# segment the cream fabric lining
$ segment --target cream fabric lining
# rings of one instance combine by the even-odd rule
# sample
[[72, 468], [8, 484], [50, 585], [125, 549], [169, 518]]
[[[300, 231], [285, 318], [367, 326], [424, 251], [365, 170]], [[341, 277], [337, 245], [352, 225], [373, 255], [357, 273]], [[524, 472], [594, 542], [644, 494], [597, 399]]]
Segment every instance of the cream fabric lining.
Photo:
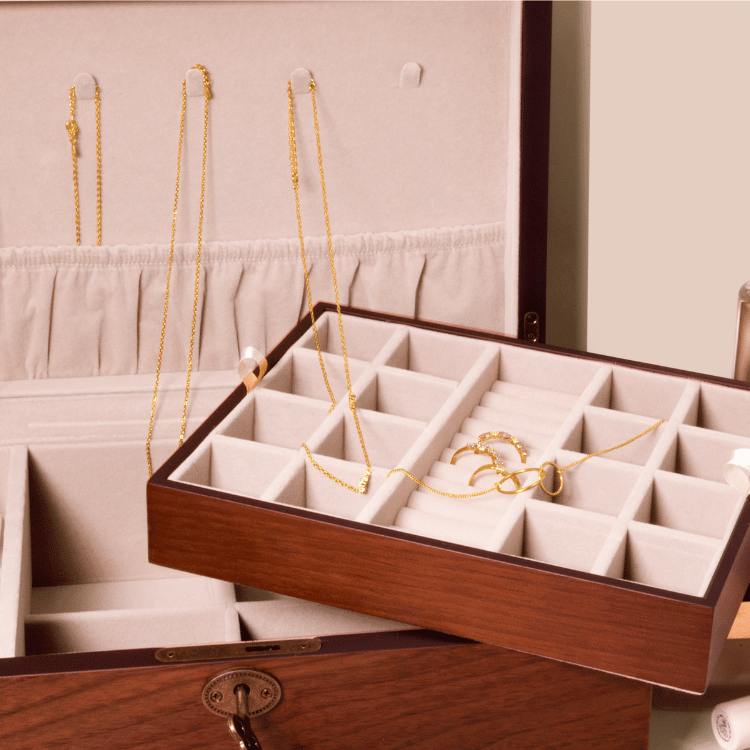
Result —
[[[0, 346], [5, 355], [0, 362], [0, 380], [132, 374], [155, 371], [169, 251], [165, 245], [136, 246], [0, 248]], [[476, 226], [334, 237], [340, 303], [506, 333], [506, 298], [516, 291], [505, 289], [505, 239], [503, 223]], [[270, 240], [208, 243], [203, 246], [201, 289], [194, 366], [204, 371], [235, 368], [241, 349], [249, 344], [265, 352], [284, 336], [307, 309], [298, 240]], [[180, 371], [186, 367], [194, 282], [196, 245], [176, 246], [163, 370]], [[306, 245], [314, 301], [334, 299], [325, 238], [310, 238]]]

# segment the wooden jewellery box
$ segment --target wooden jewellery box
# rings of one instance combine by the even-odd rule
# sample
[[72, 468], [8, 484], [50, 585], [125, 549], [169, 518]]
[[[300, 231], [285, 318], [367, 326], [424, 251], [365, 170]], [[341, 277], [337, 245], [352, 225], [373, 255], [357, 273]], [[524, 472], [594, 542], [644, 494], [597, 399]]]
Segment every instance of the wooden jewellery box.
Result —
[[[651, 686], [566, 664], [157, 566], [148, 562], [145, 443], [158, 348], [175, 180], [181, 82], [188, 88], [174, 270], [154, 443], [157, 466], [176, 448], [184, 390], [196, 249], [204, 91], [194, 64], [205, 65], [211, 80], [201, 278], [188, 432], [204, 422], [237, 383], [234, 367], [247, 344], [267, 351], [299, 320], [305, 301], [288, 161], [287, 80], [302, 66], [314, 75], [340, 290], [346, 303], [543, 338], [550, 35], [550, 6], [545, 3], [213, 2], [0, 3], [0, 60], [3, 64], [0, 154], [0, 367], [2, 556], [0, 570], [0, 748], [62, 747], [83, 750], [180, 747], [204, 750], [233, 747], [226, 719], [213, 712], [234, 690], [205, 688], [228, 669], [258, 670], [243, 677], [280, 702], [251, 723], [264, 749], [443, 748], [646, 747]], [[101, 90], [103, 246], [74, 245], [68, 90], [87, 73]], [[331, 293], [309, 90], [295, 91], [300, 187], [314, 295], [325, 299]], [[94, 102], [77, 83], [78, 157], [82, 242], [93, 242], [95, 194]]]
[[[202, 750], [234, 747], [224, 719], [205, 707], [203, 697], [211, 680], [229, 670], [242, 670], [242, 681], [271, 679], [280, 686], [281, 700], [273, 710], [250, 723], [264, 750], [370, 747], [399, 749], [579, 747], [645, 748], [647, 743], [651, 687], [586, 669], [241, 586], [176, 572], [147, 562], [144, 420], [131, 418], [148, 412], [153, 385], [151, 376], [122, 376], [0, 383], [0, 414], [6, 428], [0, 448], [0, 514], [3, 518], [0, 587], [0, 746], [9, 750], [62, 747], [80, 750], [158, 748], [171, 744]], [[155, 461], [162, 462], [175, 445], [183, 397], [184, 377], [168, 375], [162, 381], [160, 418], [154, 444]], [[192, 390], [193, 429], [238, 381], [236, 373], [197, 373]], [[211, 513], [203, 521], [210, 532]]]
[[[365, 468], [346, 393], [335, 309], [325, 303], [317, 309], [319, 338], [338, 405], [330, 411], [308, 317], [268, 355], [269, 372], [250, 392], [242, 385], [153, 477], [148, 486], [149, 552], [152, 562], [416, 625], [685, 691], [703, 693], [750, 579], [750, 510], [741, 491], [724, 482], [722, 471], [737, 449], [750, 449], [750, 392], [741, 384], [592, 356], [549, 350], [491, 334], [347, 309], [343, 319], [358, 413], [373, 469], [367, 494], [355, 494], [317, 471], [300, 445], [305, 442], [313, 459], [334, 476], [356, 486]], [[482, 471], [471, 488], [468, 480], [489, 456], [457, 451], [490, 430], [513, 434], [528, 449], [527, 467], [551, 461], [566, 469], [561, 494], [551, 497], [538, 488], [518, 494], [456, 499], [431, 493], [394, 468], [404, 469], [433, 489], [454, 495], [493, 487], [498, 474]], [[507, 468], [523, 469], [520, 453], [510, 442], [492, 441]], [[634, 439], [622, 448], [579, 461]]]

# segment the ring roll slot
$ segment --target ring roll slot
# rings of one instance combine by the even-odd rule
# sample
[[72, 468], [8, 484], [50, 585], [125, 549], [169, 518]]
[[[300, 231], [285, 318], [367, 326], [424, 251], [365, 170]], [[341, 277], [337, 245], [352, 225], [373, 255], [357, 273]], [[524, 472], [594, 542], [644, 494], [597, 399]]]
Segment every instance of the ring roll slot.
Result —
[[[300, 460], [295, 471], [291, 472], [284, 483], [273, 496], [265, 499], [284, 504], [293, 505], [334, 516], [354, 520], [367, 502], [385, 480], [387, 474], [386, 470], [374, 467], [368, 483], [367, 493], [363, 495], [346, 488], [333, 481], [312, 465], [303, 453], [304, 460]], [[325, 470], [340, 480], [357, 488], [366, 470], [365, 463], [355, 463], [324, 455], [312, 453], [314, 460]]]
[[606, 575], [688, 595], [703, 596], [710, 580], [717, 557], [723, 547], [719, 541], [662, 527], [631, 521], [607, 572]]
[[724, 483], [723, 467], [731, 458], [735, 450], [741, 448], [750, 449], [750, 438], [714, 432], [701, 428], [683, 425], [678, 428], [676, 440], [659, 468], [675, 473], [719, 483]]
[[524, 512], [520, 513], [508, 533], [499, 552], [535, 560], [574, 570], [586, 572], [591, 570], [607, 538], [614, 526], [616, 520], [599, 514], [531, 499], [526, 502]]
[[[317, 352], [313, 350], [298, 347], [291, 350], [266, 376], [262, 382], [263, 388], [318, 400], [330, 403], [330, 397], [323, 377]], [[346, 379], [345, 363], [343, 357], [337, 354], [323, 353], [323, 359], [329, 384], [336, 400], [344, 399], [348, 391]], [[368, 364], [349, 356], [350, 377], [353, 386], [367, 369]]]
[[218, 434], [206, 441], [182, 463], [169, 479], [206, 487], [210, 487], [246, 497], [259, 498], [289, 463], [296, 457], [297, 451], [268, 444], [247, 441]]
[[408, 335], [395, 347], [384, 363], [391, 367], [398, 368], [451, 381], [459, 382], [466, 376], [488, 346], [487, 342], [415, 328], [408, 328]]
[[538, 410], [563, 418], [576, 405], [579, 395], [562, 392], [546, 390], [518, 383], [496, 380], [487, 395], [493, 395], [523, 404], [525, 410]]
[[654, 420], [669, 419], [678, 404], [689, 381], [682, 379], [650, 372], [614, 366], [610, 377], [603, 385], [592, 402], [592, 406], [648, 417]]
[[237, 585], [237, 601], [236, 608], [240, 619], [241, 641], [285, 638], [315, 637], [329, 635], [414, 629], [414, 626], [304, 600]]
[[[397, 326], [356, 316], [342, 315], [347, 353], [350, 363], [354, 360], [372, 361], [397, 330]], [[318, 332], [318, 340], [322, 352], [335, 355], [342, 355], [341, 340], [336, 313], [328, 311], [315, 321]], [[299, 342], [299, 347], [313, 350], [317, 357], [314, 333], [310, 328]]]
[[[371, 465], [389, 469], [396, 467], [423, 431], [426, 423], [359, 408], [357, 412]], [[363, 451], [352, 413], [348, 410], [339, 413], [324, 426], [308, 444], [310, 451], [324, 456], [328, 456], [350, 462], [364, 463]]]
[[364, 408], [388, 414], [396, 415], [427, 423], [434, 417], [454, 390], [458, 383], [433, 376], [418, 374], [390, 367], [380, 367], [374, 377], [357, 396], [357, 408]]
[[329, 404], [308, 398], [275, 391], [261, 389], [253, 390], [229, 416], [217, 428], [216, 433], [243, 440], [269, 444], [284, 448], [298, 449], [325, 420], [329, 410]]
[[726, 484], [662, 471], [657, 471], [650, 489], [635, 516], [635, 520], [658, 526], [717, 539], [726, 539], [733, 528], [738, 514], [744, 504], [744, 500], [734, 488]]
[[394, 524], [394, 528], [414, 534], [472, 547], [483, 548], [489, 541], [494, 530], [494, 526], [463, 521], [428, 512], [421, 511], [407, 506], [398, 511]]
[[532, 424], [539, 422], [549, 425], [542, 430], [554, 433], [573, 407], [569, 408], [548, 402], [516, 397], [495, 391], [493, 386], [492, 390], [484, 394], [478, 406], [497, 418], [509, 423]]
[[[641, 469], [631, 464], [611, 461], [605, 456], [591, 458], [563, 473], [563, 488], [560, 494], [549, 499], [554, 503], [611, 516], [618, 516], [627, 502], [636, 483], [641, 475]], [[580, 454], [560, 450], [556, 458], [556, 464], [562, 468], [584, 457]]]
[[[582, 418], [568, 436], [561, 447], [565, 450], [583, 454], [592, 454], [610, 449], [635, 437], [652, 426], [654, 422], [649, 418], [622, 412], [617, 412], [597, 407], [588, 406], [584, 408]], [[644, 466], [654, 450], [665, 427], [665, 423], [645, 435], [622, 447], [604, 454], [610, 460]]]
[[406, 507], [416, 510], [442, 516], [448, 519], [453, 519], [492, 527], [496, 526], [510, 505], [510, 501], [500, 495], [467, 499], [456, 499], [444, 497], [427, 491], [419, 490], [411, 494]]

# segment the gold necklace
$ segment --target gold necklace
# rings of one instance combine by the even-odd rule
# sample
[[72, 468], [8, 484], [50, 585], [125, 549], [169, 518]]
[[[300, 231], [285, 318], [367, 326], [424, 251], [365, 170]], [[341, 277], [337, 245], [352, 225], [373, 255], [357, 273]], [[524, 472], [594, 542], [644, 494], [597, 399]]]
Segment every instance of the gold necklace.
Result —
[[[80, 130], [75, 118], [76, 110], [75, 85], [69, 89], [69, 100], [70, 118], [65, 125], [70, 139], [73, 168], [73, 179], [75, 214], [76, 245], [81, 245], [80, 212], [77, 155], [77, 135]], [[95, 92], [96, 149], [97, 163], [97, 246], [101, 246], [102, 242], [101, 171], [101, 138], [100, 115], [100, 88], [96, 87]]]
[[[366, 466], [366, 470], [357, 486], [351, 485], [336, 477], [316, 462], [306, 444], [301, 444], [312, 466], [337, 484], [359, 494], [365, 494], [372, 471], [356, 408], [356, 398], [352, 389], [337, 282], [323, 167], [319, 127], [315, 95], [316, 82], [311, 78], [309, 85], [312, 101], [318, 160], [330, 265], [334, 289], [340, 338], [348, 393], [349, 405], [354, 420]], [[291, 174], [294, 193], [299, 237], [308, 305], [321, 371], [332, 403], [329, 413], [335, 406], [335, 398], [327, 376], [314, 315], [312, 297], [306, 260], [300, 209], [298, 169], [291, 79], [288, 84], [288, 119]]]
[[[417, 478], [404, 468], [397, 468], [390, 471], [388, 477], [395, 473], [403, 473], [422, 488], [439, 495], [456, 499], [467, 499], [482, 496], [495, 491], [507, 495], [516, 495], [540, 487], [550, 498], [559, 495], [563, 486], [563, 473], [595, 456], [600, 456], [626, 446], [641, 438], [661, 425], [666, 420], [660, 420], [639, 434], [615, 446], [585, 456], [563, 467], [559, 467], [555, 462], [547, 461], [537, 468], [523, 468], [513, 472], [502, 470], [498, 471], [501, 467], [490, 465], [481, 468], [483, 470], [492, 468], [502, 475], [502, 479], [487, 489], [471, 493], [450, 493], [441, 491], [431, 487]], [[547, 466], [551, 467], [559, 479], [559, 485], [557, 489], [549, 490], [544, 484], [547, 474], [544, 470]], [[525, 486], [521, 486], [518, 477], [529, 472], [537, 472], [537, 480]], [[514, 483], [516, 489], [503, 491], [502, 486], [508, 479]], [[481, 470], [477, 470], [472, 477], [476, 475]]]
[[[186, 429], [187, 410], [190, 386], [199, 295], [201, 254], [205, 191], [209, 101], [211, 97], [210, 82], [206, 69], [201, 65], [195, 65], [190, 69], [197, 69], [202, 73], [204, 88], [204, 122], [201, 187], [194, 294], [186, 385], [179, 441], [178, 446], [182, 446]], [[149, 476], [153, 474], [152, 460], [150, 447], [151, 443], [159, 382], [163, 353], [169, 301], [170, 285], [174, 251], [180, 179], [182, 149], [184, 133], [187, 92], [186, 91], [186, 79], [182, 82], [182, 101], [174, 207], [164, 307], [155, 382], [146, 447]]]

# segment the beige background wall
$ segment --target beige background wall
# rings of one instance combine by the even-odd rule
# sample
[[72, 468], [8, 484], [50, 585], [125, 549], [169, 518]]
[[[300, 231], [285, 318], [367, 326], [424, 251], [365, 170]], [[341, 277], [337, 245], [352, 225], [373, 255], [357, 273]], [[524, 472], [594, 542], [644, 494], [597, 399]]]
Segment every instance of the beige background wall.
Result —
[[750, 68], [750, 2], [597, 2], [591, 3], [590, 136], [587, 341], [588, 350], [698, 371], [731, 376], [737, 291], [750, 277], [750, 229], [747, 218], [750, 205], [750, 102], [746, 83]]

